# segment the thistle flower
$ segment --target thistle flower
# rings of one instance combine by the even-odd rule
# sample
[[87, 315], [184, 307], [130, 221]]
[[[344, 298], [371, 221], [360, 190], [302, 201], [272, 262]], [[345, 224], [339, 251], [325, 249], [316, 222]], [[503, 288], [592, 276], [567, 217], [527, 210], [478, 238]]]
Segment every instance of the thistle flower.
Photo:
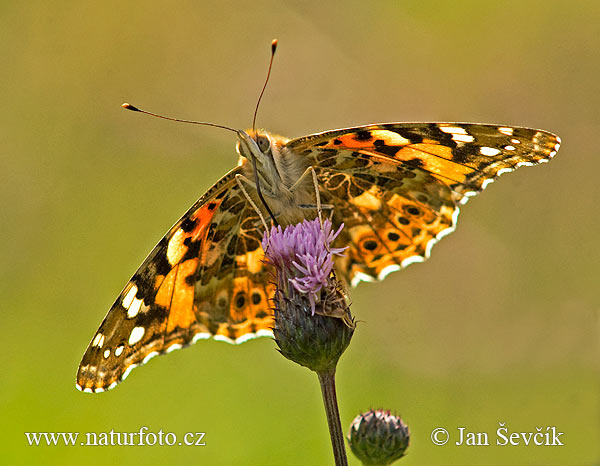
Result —
[[349, 311], [342, 287], [337, 280], [333, 268], [335, 255], [342, 255], [345, 248], [333, 248], [331, 245], [342, 229], [343, 225], [334, 232], [330, 220], [325, 220], [322, 225], [318, 218], [311, 221], [306, 220], [296, 225], [289, 225], [284, 229], [280, 226], [272, 227], [270, 234], [265, 233], [262, 243], [267, 259], [275, 268], [277, 285], [274, 298], [275, 304], [275, 321], [274, 334], [281, 353], [286, 357], [317, 372], [334, 368], [341, 355], [349, 343], [354, 329], [354, 323]]
[[343, 434], [340, 422], [335, 385], [335, 375], [337, 362], [351, 341], [355, 326], [346, 301], [345, 293], [336, 278], [333, 268], [335, 255], [342, 255], [345, 248], [332, 248], [332, 243], [342, 230], [343, 225], [333, 233], [331, 221], [326, 220], [321, 224], [319, 218], [311, 221], [306, 220], [296, 225], [290, 225], [283, 229], [279, 226], [271, 228], [270, 235], [266, 231], [262, 243], [266, 258], [275, 268], [276, 276], [274, 336], [280, 352], [285, 357], [316, 372], [319, 378], [329, 429], [336, 466], [346, 466], [347, 462]]
[[384, 466], [392, 463], [404, 456], [409, 444], [410, 434], [407, 426], [400, 417], [392, 415], [390, 411], [378, 410], [371, 410], [357, 416], [352, 423], [347, 437], [352, 451], [363, 464]]
[[343, 228], [343, 224], [333, 233], [331, 222], [327, 219], [321, 224], [318, 218], [311, 221], [306, 220], [298, 225], [289, 225], [283, 231], [281, 226], [272, 227], [270, 235], [264, 234], [262, 245], [270, 262], [274, 265], [282, 278], [287, 277], [296, 290], [308, 297], [313, 315], [322, 290], [335, 284], [332, 276], [334, 255], [341, 256], [345, 248], [332, 248], [331, 245]]

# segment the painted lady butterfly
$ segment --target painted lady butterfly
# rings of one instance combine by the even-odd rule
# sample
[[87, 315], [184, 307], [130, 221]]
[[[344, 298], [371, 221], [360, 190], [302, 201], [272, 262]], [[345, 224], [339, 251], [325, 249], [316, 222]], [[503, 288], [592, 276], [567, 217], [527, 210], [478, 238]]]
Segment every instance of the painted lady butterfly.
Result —
[[[526, 128], [471, 123], [388, 123], [329, 131], [291, 140], [262, 131], [237, 131], [239, 164], [204, 194], [167, 233], [150, 254], [115, 301], [83, 356], [77, 375], [77, 387], [85, 392], [100, 392], [112, 388], [135, 367], [156, 356], [207, 338], [239, 343], [258, 336], [271, 335], [272, 315], [269, 303], [275, 289], [263, 267], [262, 224], [248, 197], [267, 214], [257, 194], [255, 179], [279, 223], [285, 225], [315, 215], [315, 190], [308, 169], [314, 167], [322, 201], [332, 206], [333, 223], [347, 225], [333, 246], [349, 246], [344, 257], [337, 257], [336, 269], [339, 275], [354, 285], [361, 281], [373, 281], [413, 263], [426, 260], [435, 242], [454, 230], [460, 206], [502, 174], [520, 167], [549, 161], [557, 152], [561, 139], [548, 132]], [[257, 162], [256, 174], [251, 163], [252, 154]]]

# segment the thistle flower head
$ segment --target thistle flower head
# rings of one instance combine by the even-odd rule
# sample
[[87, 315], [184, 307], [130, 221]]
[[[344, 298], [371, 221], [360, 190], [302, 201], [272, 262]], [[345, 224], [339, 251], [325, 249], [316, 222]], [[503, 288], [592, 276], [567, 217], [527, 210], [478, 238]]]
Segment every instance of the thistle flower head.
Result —
[[321, 224], [318, 218], [311, 221], [306, 220], [296, 225], [289, 225], [284, 229], [280, 226], [273, 226], [269, 235], [265, 232], [262, 243], [263, 248], [267, 257], [277, 270], [287, 276], [291, 285], [298, 291], [308, 297], [313, 315], [322, 290], [333, 283], [332, 273], [334, 264], [333, 255], [341, 256], [345, 248], [332, 248], [331, 245], [343, 228], [343, 224], [334, 232], [332, 228], [332, 223], [327, 219]]
[[318, 218], [311, 221], [306, 220], [296, 225], [290, 225], [283, 229], [279, 226], [271, 229], [270, 234], [265, 233], [262, 243], [268, 262], [274, 266], [276, 274], [276, 289], [274, 297], [275, 309], [275, 324], [273, 330], [280, 352], [287, 358], [316, 372], [328, 371], [334, 369], [340, 357], [350, 342], [354, 329], [354, 322], [348, 308], [345, 295], [335, 276], [333, 268], [335, 255], [342, 255], [344, 248], [332, 248], [331, 244], [342, 230], [343, 226], [334, 232], [330, 221], [326, 219], [322, 226]]

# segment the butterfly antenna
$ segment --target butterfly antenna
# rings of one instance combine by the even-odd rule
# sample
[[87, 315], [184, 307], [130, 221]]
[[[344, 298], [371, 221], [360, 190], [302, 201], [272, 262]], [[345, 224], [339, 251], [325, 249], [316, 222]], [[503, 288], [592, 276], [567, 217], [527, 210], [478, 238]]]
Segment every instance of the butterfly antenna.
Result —
[[252, 122], [252, 128], [254, 132], [255, 126], [258, 109], [269, 79], [272, 67], [274, 57], [277, 47], [278, 42], [277, 39], [273, 39], [271, 46], [271, 56], [269, 64], [267, 76], [265, 80], [264, 84], [259, 96], [255, 109]]
[[223, 125], [221, 125], [208, 122], [202, 122], [190, 120], [180, 119], [165, 116], [157, 114], [147, 111], [141, 109], [128, 103], [123, 103], [122, 106], [124, 108], [131, 111], [138, 112], [159, 118], [172, 121], [192, 124], [208, 126], [220, 128], [228, 130], [237, 133], [240, 131]]

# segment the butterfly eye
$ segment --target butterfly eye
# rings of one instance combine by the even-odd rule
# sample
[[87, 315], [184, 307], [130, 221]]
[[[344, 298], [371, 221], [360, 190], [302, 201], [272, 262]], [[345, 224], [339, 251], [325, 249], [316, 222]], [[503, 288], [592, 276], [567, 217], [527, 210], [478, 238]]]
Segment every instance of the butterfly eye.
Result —
[[266, 153], [270, 148], [270, 142], [268, 138], [263, 136], [257, 136], [256, 141], [259, 148], [263, 153]]

